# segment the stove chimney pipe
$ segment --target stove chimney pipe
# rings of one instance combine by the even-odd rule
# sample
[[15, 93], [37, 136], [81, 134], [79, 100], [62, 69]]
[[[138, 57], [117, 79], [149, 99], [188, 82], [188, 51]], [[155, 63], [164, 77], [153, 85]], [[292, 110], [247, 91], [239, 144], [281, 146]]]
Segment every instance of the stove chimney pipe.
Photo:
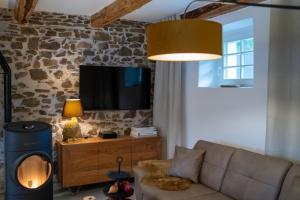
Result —
[[0, 65], [3, 70], [4, 78], [4, 104], [5, 122], [7, 123], [11, 122], [11, 117], [12, 113], [11, 106], [11, 70], [0, 50]]

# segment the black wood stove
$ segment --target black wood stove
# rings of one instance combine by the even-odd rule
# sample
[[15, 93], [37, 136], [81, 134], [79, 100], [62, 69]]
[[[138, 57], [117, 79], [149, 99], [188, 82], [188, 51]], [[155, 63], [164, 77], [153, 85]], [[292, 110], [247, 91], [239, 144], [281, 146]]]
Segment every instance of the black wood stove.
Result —
[[53, 191], [52, 176], [53, 172], [52, 157], [52, 136], [51, 125], [39, 122], [17, 122], [15, 123], [10, 123], [6, 124], [4, 129], [5, 161], [5, 200], [53, 200]]

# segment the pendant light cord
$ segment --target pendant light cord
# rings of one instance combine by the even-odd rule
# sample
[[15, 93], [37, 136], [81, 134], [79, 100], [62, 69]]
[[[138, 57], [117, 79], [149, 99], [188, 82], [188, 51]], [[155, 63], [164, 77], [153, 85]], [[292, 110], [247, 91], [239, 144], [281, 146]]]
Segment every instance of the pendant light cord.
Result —
[[189, 3], [187, 7], [186, 7], [184, 12], [183, 19], [186, 19], [187, 12], [191, 5], [197, 2], [201, 2], [203, 0], [193, 0], [193, 1]]
[[186, 19], [187, 12], [191, 5], [197, 2], [208, 2], [212, 3], [227, 4], [235, 5], [248, 6], [258, 7], [271, 8], [287, 9], [300, 10], [300, 6], [284, 5], [274, 4], [256, 3], [245, 2], [241, 2], [237, 0], [193, 0], [193, 1], [189, 3], [184, 12], [183, 19]]

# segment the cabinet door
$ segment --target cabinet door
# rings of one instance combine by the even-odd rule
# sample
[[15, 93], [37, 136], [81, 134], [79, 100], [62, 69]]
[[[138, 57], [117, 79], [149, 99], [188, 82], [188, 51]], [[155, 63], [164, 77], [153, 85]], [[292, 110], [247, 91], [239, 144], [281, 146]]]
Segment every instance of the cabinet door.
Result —
[[127, 141], [106, 141], [108, 142], [103, 142], [99, 144], [99, 155], [98, 153], [99, 158], [99, 162], [101, 170], [100, 169], [101, 182], [110, 180], [109, 179], [107, 175], [108, 171], [117, 171], [118, 169], [118, 165], [116, 161], [117, 157], [119, 156], [123, 158], [123, 162], [121, 166], [121, 170], [126, 172], [131, 173], [131, 146], [129, 142]]
[[161, 138], [159, 137], [155, 137], [151, 138], [142, 138], [134, 139], [132, 143], [132, 162], [133, 166], [138, 165], [136, 164], [140, 161], [147, 160], [157, 160], [161, 159]]
[[63, 159], [62, 163], [63, 167], [63, 186], [65, 187], [78, 186], [88, 184], [96, 183], [100, 182], [100, 178], [99, 173], [100, 169], [99, 165], [98, 148], [98, 144], [78, 144], [74, 145], [70, 145], [64, 146], [62, 150], [63, 152]]

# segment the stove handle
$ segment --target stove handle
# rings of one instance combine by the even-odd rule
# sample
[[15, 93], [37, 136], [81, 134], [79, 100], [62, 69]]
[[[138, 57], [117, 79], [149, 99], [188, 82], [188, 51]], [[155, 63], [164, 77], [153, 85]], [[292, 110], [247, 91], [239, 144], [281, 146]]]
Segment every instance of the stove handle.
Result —
[[23, 129], [27, 130], [31, 130], [35, 128], [35, 125], [31, 124], [25, 124], [23, 127]]

